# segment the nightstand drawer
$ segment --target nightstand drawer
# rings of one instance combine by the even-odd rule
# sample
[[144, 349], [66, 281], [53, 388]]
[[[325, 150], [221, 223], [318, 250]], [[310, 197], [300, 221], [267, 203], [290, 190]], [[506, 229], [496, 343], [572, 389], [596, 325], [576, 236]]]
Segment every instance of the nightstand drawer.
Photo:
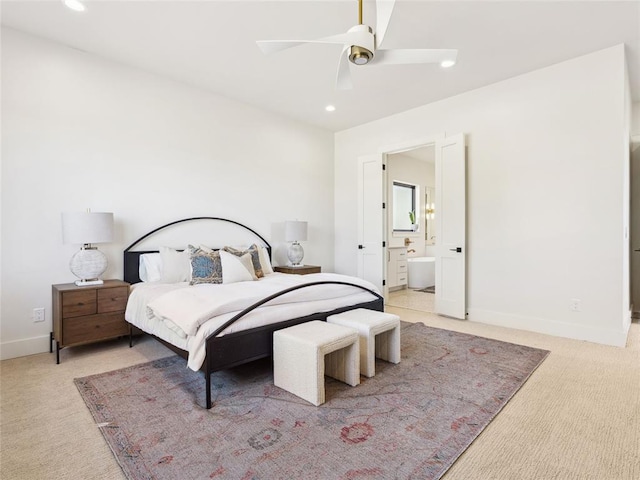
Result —
[[77, 317], [79, 316], [95, 314], [97, 312], [96, 299], [96, 290], [94, 289], [84, 291], [80, 290], [74, 291], [64, 292], [62, 296], [62, 314], [63, 318]]
[[97, 290], [97, 313], [101, 313], [125, 311], [128, 297], [128, 287], [118, 287], [116, 288], [110, 288]]
[[121, 311], [120, 313], [96, 315], [66, 319], [64, 323], [62, 335], [64, 344], [69, 345], [95, 341], [122, 335], [128, 334], [128, 326], [124, 319], [124, 315]]

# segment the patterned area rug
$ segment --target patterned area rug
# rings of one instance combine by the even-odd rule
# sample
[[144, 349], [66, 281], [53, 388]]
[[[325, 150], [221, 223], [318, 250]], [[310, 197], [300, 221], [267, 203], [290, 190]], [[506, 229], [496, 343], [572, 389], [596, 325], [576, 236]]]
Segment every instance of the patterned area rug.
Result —
[[204, 407], [204, 380], [201, 374], [189, 370], [184, 360], [177, 356], [102, 374], [76, 379], [76, 385], [126, 476], [130, 479], [386, 479], [439, 479], [525, 382], [550, 352], [543, 350], [402, 322], [402, 362], [396, 365], [376, 360], [376, 376], [354, 387], [326, 378], [327, 402], [318, 408], [273, 385], [270, 359], [212, 375], [214, 407], [208, 411]]

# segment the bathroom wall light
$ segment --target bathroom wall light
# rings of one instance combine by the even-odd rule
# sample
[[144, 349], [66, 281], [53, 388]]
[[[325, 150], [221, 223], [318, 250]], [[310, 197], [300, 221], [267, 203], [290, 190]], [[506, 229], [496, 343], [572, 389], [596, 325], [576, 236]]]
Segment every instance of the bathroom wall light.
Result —
[[434, 219], [435, 213], [435, 204], [433, 203], [429, 204], [426, 204], [425, 212], [428, 219]]

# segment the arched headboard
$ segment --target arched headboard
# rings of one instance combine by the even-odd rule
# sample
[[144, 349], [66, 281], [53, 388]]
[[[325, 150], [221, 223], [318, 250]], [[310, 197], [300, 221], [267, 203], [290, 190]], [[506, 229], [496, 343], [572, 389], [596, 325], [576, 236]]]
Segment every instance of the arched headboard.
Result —
[[[158, 227], [142, 236], [136, 240], [125, 249], [123, 253], [124, 259], [124, 280], [132, 284], [140, 282], [139, 273], [139, 267], [140, 255], [147, 253], [157, 253], [159, 250], [132, 250], [135, 246], [139, 244], [144, 240], [161, 231], [181, 223], [206, 220], [207, 221], [226, 222], [237, 226], [251, 233], [255, 238], [260, 240], [267, 249], [270, 259], [272, 254], [272, 247], [266, 239], [250, 227], [230, 219], [218, 217], [211, 217], [204, 216], [200, 217], [194, 217], [177, 220]], [[221, 248], [225, 245], [218, 245]]]

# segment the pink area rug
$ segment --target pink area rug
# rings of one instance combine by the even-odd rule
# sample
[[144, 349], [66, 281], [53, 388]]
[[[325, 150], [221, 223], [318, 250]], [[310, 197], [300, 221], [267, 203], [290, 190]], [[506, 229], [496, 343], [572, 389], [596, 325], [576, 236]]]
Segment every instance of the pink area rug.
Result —
[[273, 385], [270, 360], [260, 361], [228, 371], [212, 374], [214, 408], [204, 410], [204, 380], [201, 374], [187, 369], [185, 361], [176, 356], [107, 373], [76, 379], [76, 385], [126, 476], [130, 479], [414, 479], [439, 479], [525, 382], [550, 352], [542, 350], [414, 324], [402, 324], [402, 362], [396, 365], [376, 360], [376, 376], [354, 387], [326, 378], [327, 402], [318, 408]]

